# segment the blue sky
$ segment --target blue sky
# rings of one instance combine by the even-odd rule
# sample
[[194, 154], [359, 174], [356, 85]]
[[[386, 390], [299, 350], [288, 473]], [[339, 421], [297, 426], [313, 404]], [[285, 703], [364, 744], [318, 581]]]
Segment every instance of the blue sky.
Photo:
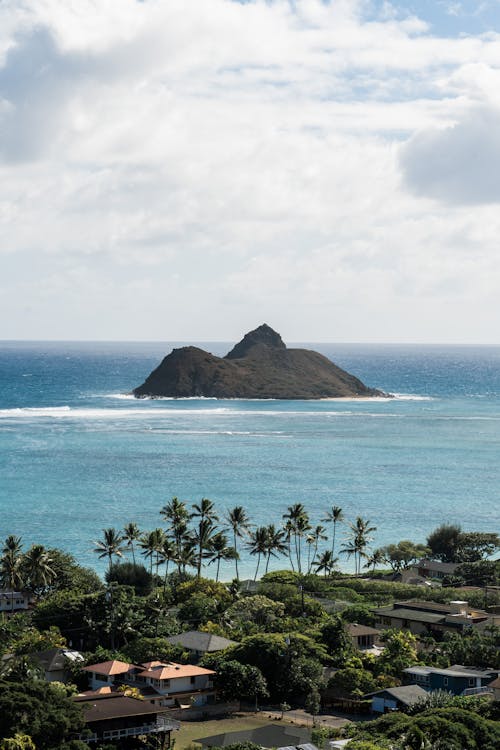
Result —
[[[500, 5], [499, 0], [404, 0], [400, 2], [391, 2], [392, 7], [401, 15], [415, 15], [425, 20], [429, 25], [431, 31], [441, 36], [454, 37], [462, 34], [471, 35], [479, 34], [499, 29], [500, 23]], [[376, 7], [379, 13], [387, 3], [383, 0], [377, 0]]]
[[146, 0], [2, 0], [0, 14], [0, 339], [235, 339], [265, 319], [289, 340], [499, 343], [500, 140], [500, 2], [340, 0], [247, 0]]

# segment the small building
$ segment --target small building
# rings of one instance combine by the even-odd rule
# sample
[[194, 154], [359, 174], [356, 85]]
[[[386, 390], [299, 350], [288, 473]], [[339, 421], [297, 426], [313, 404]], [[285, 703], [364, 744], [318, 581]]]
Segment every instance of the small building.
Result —
[[496, 679], [491, 682], [488, 686], [492, 692], [494, 701], [500, 701], [500, 677], [497, 677]]
[[371, 708], [374, 713], [386, 713], [403, 709], [424, 698], [428, 695], [427, 691], [418, 685], [411, 684], [392, 688], [388, 688], [368, 694], [362, 697], [372, 699], [372, 704]]
[[190, 653], [194, 660], [199, 660], [205, 653], [211, 653], [223, 650], [232, 646], [238, 645], [237, 642], [214, 634], [200, 631], [188, 631], [180, 634], [168, 637], [167, 640], [172, 644], [181, 646]]
[[350, 637], [354, 647], [359, 650], [372, 650], [376, 644], [378, 644], [381, 633], [381, 631], [377, 629], [364, 625], [360, 625], [356, 623], [348, 623], [346, 626], [346, 630]]
[[66, 682], [68, 678], [68, 662], [84, 661], [81, 652], [63, 648], [53, 648], [47, 650], [36, 652], [31, 655], [32, 659], [38, 663], [44, 671], [44, 679], [49, 682], [57, 681], [62, 682]]
[[89, 744], [93, 743], [111, 741], [142, 735], [163, 735], [165, 747], [170, 745], [170, 732], [180, 728], [180, 723], [165, 716], [168, 709], [156, 706], [147, 701], [129, 697], [122, 694], [109, 692], [97, 694], [76, 696], [73, 700], [83, 708], [83, 713], [88, 732], [80, 734], [79, 739]]
[[404, 669], [405, 682], [420, 686], [429, 691], [442, 690], [450, 692], [454, 695], [473, 695], [493, 692], [490, 687], [492, 680], [498, 676], [498, 671], [493, 669], [482, 669], [457, 665], [443, 669], [419, 665]]
[[411, 569], [415, 570], [417, 575], [423, 578], [441, 580], [448, 576], [453, 575], [458, 567], [457, 563], [444, 562], [432, 560], [427, 558], [423, 558]]
[[383, 628], [408, 629], [416, 635], [425, 634], [431, 634], [439, 637], [446, 632], [462, 632], [468, 628], [491, 624], [495, 624], [495, 618], [484, 610], [470, 608], [466, 601], [453, 601], [448, 604], [443, 604], [427, 601], [410, 600], [410, 601], [397, 602], [388, 607], [383, 607], [373, 610], [376, 617], [376, 627]]
[[5, 613], [22, 611], [28, 609], [31, 601], [29, 592], [18, 591], [6, 589], [0, 589], [0, 613]]

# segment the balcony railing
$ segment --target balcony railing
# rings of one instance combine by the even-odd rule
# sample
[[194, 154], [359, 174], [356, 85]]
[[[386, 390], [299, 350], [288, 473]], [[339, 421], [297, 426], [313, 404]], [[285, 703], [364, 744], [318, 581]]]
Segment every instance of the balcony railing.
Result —
[[166, 719], [159, 716], [156, 722], [149, 724], [145, 724], [137, 726], [103, 731], [101, 736], [95, 733], [87, 736], [79, 735], [78, 739], [88, 743], [95, 742], [99, 739], [107, 740], [118, 739], [134, 736], [144, 735], [163, 732], [180, 729], [180, 722], [170, 719]]
[[493, 694], [493, 689], [488, 686], [480, 686], [482, 687], [477, 687], [464, 689], [461, 695], [464, 696], [470, 696], [486, 694]]

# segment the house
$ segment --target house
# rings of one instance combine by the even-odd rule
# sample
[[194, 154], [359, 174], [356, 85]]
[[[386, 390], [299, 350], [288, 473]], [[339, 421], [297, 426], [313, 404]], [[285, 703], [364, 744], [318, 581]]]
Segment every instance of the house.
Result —
[[396, 602], [390, 606], [375, 609], [376, 627], [383, 628], [407, 629], [415, 634], [429, 634], [440, 636], [446, 632], [462, 632], [468, 628], [484, 625], [496, 624], [497, 618], [482, 610], [470, 608], [466, 601], [453, 601], [448, 604], [441, 604], [433, 602], [410, 600], [411, 601]]
[[168, 637], [167, 640], [172, 644], [179, 645], [189, 652], [193, 659], [197, 660], [207, 653], [211, 653], [223, 650], [232, 646], [238, 645], [237, 642], [214, 634], [198, 631], [190, 631]]
[[427, 558], [423, 558], [411, 568], [413, 569], [417, 575], [423, 578], [441, 580], [448, 576], [453, 575], [458, 567], [458, 563], [453, 563], [431, 560]]
[[47, 650], [36, 652], [31, 655], [32, 659], [38, 663], [44, 672], [44, 679], [49, 682], [55, 681], [66, 682], [68, 678], [68, 673], [67, 666], [69, 662], [83, 661], [83, 656], [78, 651], [62, 648], [53, 648]]
[[82, 740], [88, 744], [143, 735], [161, 735], [165, 741], [165, 746], [170, 746], [170, 731], [180, 729], [180, 723], [165, 716], [168, 709], [156, 706], [149, 702], [126, 696], [120, 693], [110, 693], [75, 696], [74, 701], [82, 707], [88, 732], [80, 735], [78, 739]]
[[368, 650], [373, 649], [381, 634], [380, 630], [367, 626], [354, 623], [348, 623], [346, 626], [346, 630], [350, 637], [354, 647], [359, 650]]
[[296, 748], [309, 743], [311, 735], [310, 730], [297, 726], [290, 726], [282, 724], [269, 724], [253, 729], [230, 732], [205, 737], [196, 740], [196, 742], [201, 743], [204, 748], [217, 747], [224, 747], [236, 743], [251, 742], [256, 744], [263, 748]]
[[138, 688], [147, 700], [161, 706], [186, 708], [195, 707], [215, 703], [216, 692], [213, 683], [214, 671], [206, 669], [193, 665], [183, 665], [170, 662], [151, 661], [138, 665], [129, 664], [118, 660], [113, 660], [88, 666], [82, 669], [90, 673], [90, 685], [93, 691], [103, 687], [110, 687], [115, 690], [121, 685], [126, 685]]
[[0, 613], [7, 612], [5, 613], [16, 612], [28, 609], [30, 604], [30, 594], [27, 592], [16, 591], [7, 589], [0, 589]]
[[376, 713], [385, 713], [391, 711], [395, 711], [406, 708], [416, 702], [427, 696], [427, 691], [418, 685], [411, 684], [397, 687], [383, 689], [363, 696], [365, 698], [372, 698], [372, 711]]
[[492, 680], [498, 676], [498, 671], [493, 669], [480, 669], [456, 664], [444, 669], [419, 665], [404, 669], [404, 681], [419, 686], [429, 691], [442, 690], [450, 692], [456, 695], [471, 695], [494, 692], [490, 686]]

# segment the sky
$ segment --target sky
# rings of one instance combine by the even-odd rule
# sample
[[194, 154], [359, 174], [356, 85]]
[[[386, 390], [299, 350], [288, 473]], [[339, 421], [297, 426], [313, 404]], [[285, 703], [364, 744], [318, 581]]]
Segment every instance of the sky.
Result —
[[290, 341], [500, 344], [500, 0], [142, 0], [0, 0], [0, 339], [233, 341], [265, 321]]

